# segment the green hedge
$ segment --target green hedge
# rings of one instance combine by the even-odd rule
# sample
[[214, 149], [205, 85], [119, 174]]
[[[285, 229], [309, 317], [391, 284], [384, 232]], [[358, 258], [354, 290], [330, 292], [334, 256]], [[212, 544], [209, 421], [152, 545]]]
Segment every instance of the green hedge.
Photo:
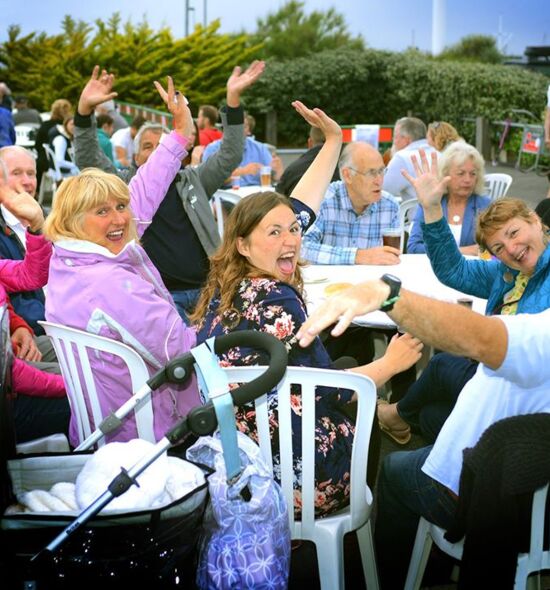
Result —
[[542, 116], [549, 81], [547, 77], [517, 68], [507, 66], [437, 61], [413, 51], [399, 53], [371, 50], [359, 51], [339, 50], [321, 53], [314, 58], [303, 58], [283, 63], [269, 62], [265, 75], [251, 91], [247, 99], [250, 111], [264, 113], [274, 109], [278, 117], [278, 144], [286, 146], [303, 145], [308, 127], [295, 115], [290, 103], [298, 98], [310, 106], [318, 106], [343, 124], [370, 123], [393, 124], [397, 118], [411, 113], [427, 122], [444, 119], [456, 126], [468, 139], [472, 139], [472, 125], [466, 125], [463, 119], [482, 115], [492, 120], [503, 120], [511, 108], [522, 108]]

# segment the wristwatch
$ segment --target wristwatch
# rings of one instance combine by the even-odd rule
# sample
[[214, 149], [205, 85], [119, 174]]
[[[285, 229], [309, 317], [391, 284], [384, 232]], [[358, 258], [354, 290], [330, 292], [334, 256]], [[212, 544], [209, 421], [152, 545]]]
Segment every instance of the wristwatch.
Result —
[[390, 287], [390, 293], [388, 297], [385, 301], [380, 308], [380, 311], [387, 312], [392, 310], [395, 304], [398, 300], [400, 296], [400, 290], [402, 285], [401, 280], [397, 277], [393, 275], [389, 274], [385, 274], [379, 278]]

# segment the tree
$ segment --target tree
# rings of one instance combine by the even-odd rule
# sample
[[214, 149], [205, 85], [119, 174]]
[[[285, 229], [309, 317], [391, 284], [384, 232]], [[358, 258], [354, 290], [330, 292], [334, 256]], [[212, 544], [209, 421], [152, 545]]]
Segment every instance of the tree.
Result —
[[503, 57], [496, 46], [496, 41], [494, 37], [482, 35], [470, 35], [463, 38], [456, 44], [447, 48], [440, 54], [439, 59], [448, 60], [454, 60], [498, 64], [502, 63]]
[[349, 33], [343, 16], [339, 14], [332, 8], [325, 12], [314, 11], [307, 16], [304, 12], [304, 1], [290, 0], [276, 12], [268, 14], [266, 18], [257, 20], [257, 31], [251, 36], [251, 41], [256, 44], [263, 43], [261, 58], [275, 58], [281, 60], [287, 60], [319, 53], [324, 50], [341, 48], [364, 49], [362, 37], [352, 38]]

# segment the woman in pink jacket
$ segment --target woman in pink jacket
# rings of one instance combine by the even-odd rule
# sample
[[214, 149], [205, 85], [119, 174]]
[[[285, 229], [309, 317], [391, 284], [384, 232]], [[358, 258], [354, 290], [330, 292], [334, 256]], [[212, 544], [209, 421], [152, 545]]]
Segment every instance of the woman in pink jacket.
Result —
[[[13, 358], [8, 325], [7, 297], [6, 292], [33, 290], [44, 286], [48, 279], [48, 268], [52, 250], [51, 245], [41, 234], [44, 218], [41, 208], [31, 196], [21, 190], [19, 194], [0, 182], [0, 200], [14, 215], [28, 223], [27, 248], [25, 260], [0, 260], [0, 305], [2, 322], [1, 333], [2, 362], [6, 371], [11, 370], [11, 388], [12, 412], [14, 419], [17, 443], [56, 433], [68, 433], [70, 410], [62, 377], [58, 375], [46, 373], [29, 365], [20, 359]], [[2, 378], [2, 386], [6, 385]]]

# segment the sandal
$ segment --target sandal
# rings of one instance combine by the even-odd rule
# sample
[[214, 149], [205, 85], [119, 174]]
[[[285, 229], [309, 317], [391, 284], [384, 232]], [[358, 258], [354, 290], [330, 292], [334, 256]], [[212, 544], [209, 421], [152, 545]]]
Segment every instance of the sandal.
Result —
[[[378, 423], [381, 431], [392, 439], [398, 444], [405, 445], [409, 443], [411, 439], [410, 427], [406, 427], [402, 429], [398, 429], [392, 428], [387, 425], [379, 419]], [[377, 401], [377, 405], [388, 404], [388, 400], [380, 399], [380, 397]]]

